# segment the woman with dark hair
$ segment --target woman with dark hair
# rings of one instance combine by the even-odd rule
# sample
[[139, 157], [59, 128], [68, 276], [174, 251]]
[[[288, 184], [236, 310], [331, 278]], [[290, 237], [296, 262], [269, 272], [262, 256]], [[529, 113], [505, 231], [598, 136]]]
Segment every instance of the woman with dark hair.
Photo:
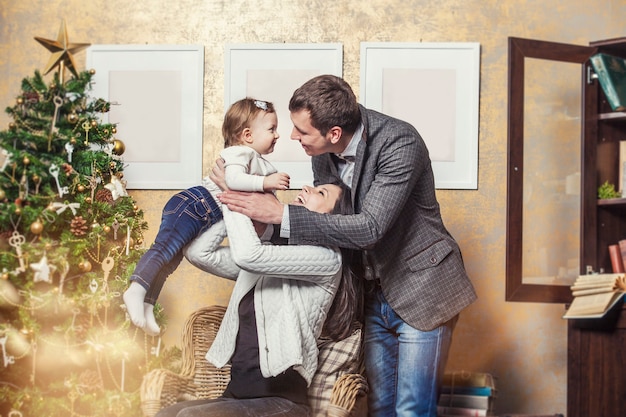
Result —
[[[219, 399], [181, 402], [160, 411], [156, 417], [185, 417], [284, 416], [305, 417], [310, 415], [307, 391], [317, 368], [318, 353], [317, 340], [322, 336], [338, 341], [351, 333], [353, 324], [361, 315], [361, 292], [358, 280], [348, 266], [350, 262], [342, 261], [342, 252], [336, 248], [306, 245], [276, 245], [264, 243], [263, 236], [270, 235], [273, 227], [253, 223], [245, 216], [232, 212], [224, 215], [229, 235], [228, 254], [219, 265], [204, 265], [203, 269], [214, 274], [237, 279], [217, 337], [205, 357], [218, 368], [231, 363], [231, 381]], [[343, 185], [327, 184], [314, 187], [304, 187], [293, 203], [321, 213], [348, 214], [352, 212], [349, 193]], [[241, 268], [236, 277], [227, 274], [236, 266]]]

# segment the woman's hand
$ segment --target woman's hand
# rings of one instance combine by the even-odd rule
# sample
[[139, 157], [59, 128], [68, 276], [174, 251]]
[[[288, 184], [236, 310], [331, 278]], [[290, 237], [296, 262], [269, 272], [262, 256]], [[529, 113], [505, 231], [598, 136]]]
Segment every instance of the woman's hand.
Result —
[[222, 158], [218, 158], [215, 163], [214, 167], [212, 169], [211, 173], [209, 174], [209, 178], [223, 191], [227, 191], [228, 187], [225, 180], [225, 170], [224, 166], [225, 162]]

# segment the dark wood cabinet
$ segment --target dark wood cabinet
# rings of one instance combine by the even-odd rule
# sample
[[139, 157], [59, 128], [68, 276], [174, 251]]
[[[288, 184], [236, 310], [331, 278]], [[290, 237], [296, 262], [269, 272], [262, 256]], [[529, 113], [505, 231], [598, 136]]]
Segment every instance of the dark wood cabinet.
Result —
[[622, 305], [612, 310], [603, 319], [579, 320], [568, 321], [568, 370], [567, 417], [609, 417], [626, 415], [626, 307]]
[[[525, 113], [533, 104], [527, 96], [529, 80], [526, 71], [530, 60], [545, 62], [565, 62], [579, 66], [581, 83], [570, 87], [580, 91], [580, 132], [578, 141], [579, 151], [579, 199], [563, 203], [569, 197], [545, 195], [546, 200], [552, 198], [567, 209], [575, 205], [579, 223], [576, 227], [577, 239], [562, 238], [560, 242], [564, 245], [575, 239], [579, 246], [577, 256], [579, 274], [594, 272], [612, 272], [608, 246], [626, 238], [626, 199], [598, 200], [597, 189], [606, 181], [618, 187], [620, 180], [620, 142], [626, 141], [626, 112], [612, 112], [590, 64], [589, 57], [599, 52], [626, 58], [626, 37], [592, 42], [587, 46], [572, 45], [520, 38], [509, 38], [509, 110], [508, 152], [506, 301], [571, 303], [571, 293], [566, 281], [556, 278], [537, 284], [531, 280], [525, 281], [526, 262], [534, 262], [524, 258], [529, 250], [522, 243], [536, 238], [523, 223], [535, 220], [522, 209], [528, 200], [529, 189], [525, 184], [524, 170], [529, 161], [528, 156], [527, 123], [536, 121]], [[567, 417], [607, 417], [626, 416], [626, 308], [621, 302], [602, 319], [582, 320], [567, 320], [568, 337]], [[544, 114], [546, 119], [558, 119], [557, 115]], [[548, 161], [558, 164], [558, 156]], [[539, 213], [550, 212], [542, 208]], [[552, 272], [543, 274], [550, 278]]]

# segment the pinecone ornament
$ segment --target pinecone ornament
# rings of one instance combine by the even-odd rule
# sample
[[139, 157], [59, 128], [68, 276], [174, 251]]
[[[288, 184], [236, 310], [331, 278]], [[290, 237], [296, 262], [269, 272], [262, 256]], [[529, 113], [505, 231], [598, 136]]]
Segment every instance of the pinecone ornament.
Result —
[[87, 222], [82, 216], [77, 216], [72, 219], [70, 226], [70, 230], [74, 235], [78, 237], [83, 236], [85, 235], [88, 229]]
[[115, 201], [113, 197], [112, 192], [108, 189], [104, 188], [100, 188], [96, 193], [95, 196], [95, 200], [99, 202], [110, 204], [114, 204]]

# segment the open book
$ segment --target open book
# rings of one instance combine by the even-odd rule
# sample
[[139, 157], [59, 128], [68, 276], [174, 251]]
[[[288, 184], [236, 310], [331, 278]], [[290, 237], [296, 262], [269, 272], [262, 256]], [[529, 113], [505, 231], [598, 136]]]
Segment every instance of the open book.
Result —
[[623, 297], [626, 290], [626, 275], [622, 274], [596, 274], [579, 276], [571, 287], [574, 298], [563, 318], [568, 319], [593, 318], [601, 318]]

